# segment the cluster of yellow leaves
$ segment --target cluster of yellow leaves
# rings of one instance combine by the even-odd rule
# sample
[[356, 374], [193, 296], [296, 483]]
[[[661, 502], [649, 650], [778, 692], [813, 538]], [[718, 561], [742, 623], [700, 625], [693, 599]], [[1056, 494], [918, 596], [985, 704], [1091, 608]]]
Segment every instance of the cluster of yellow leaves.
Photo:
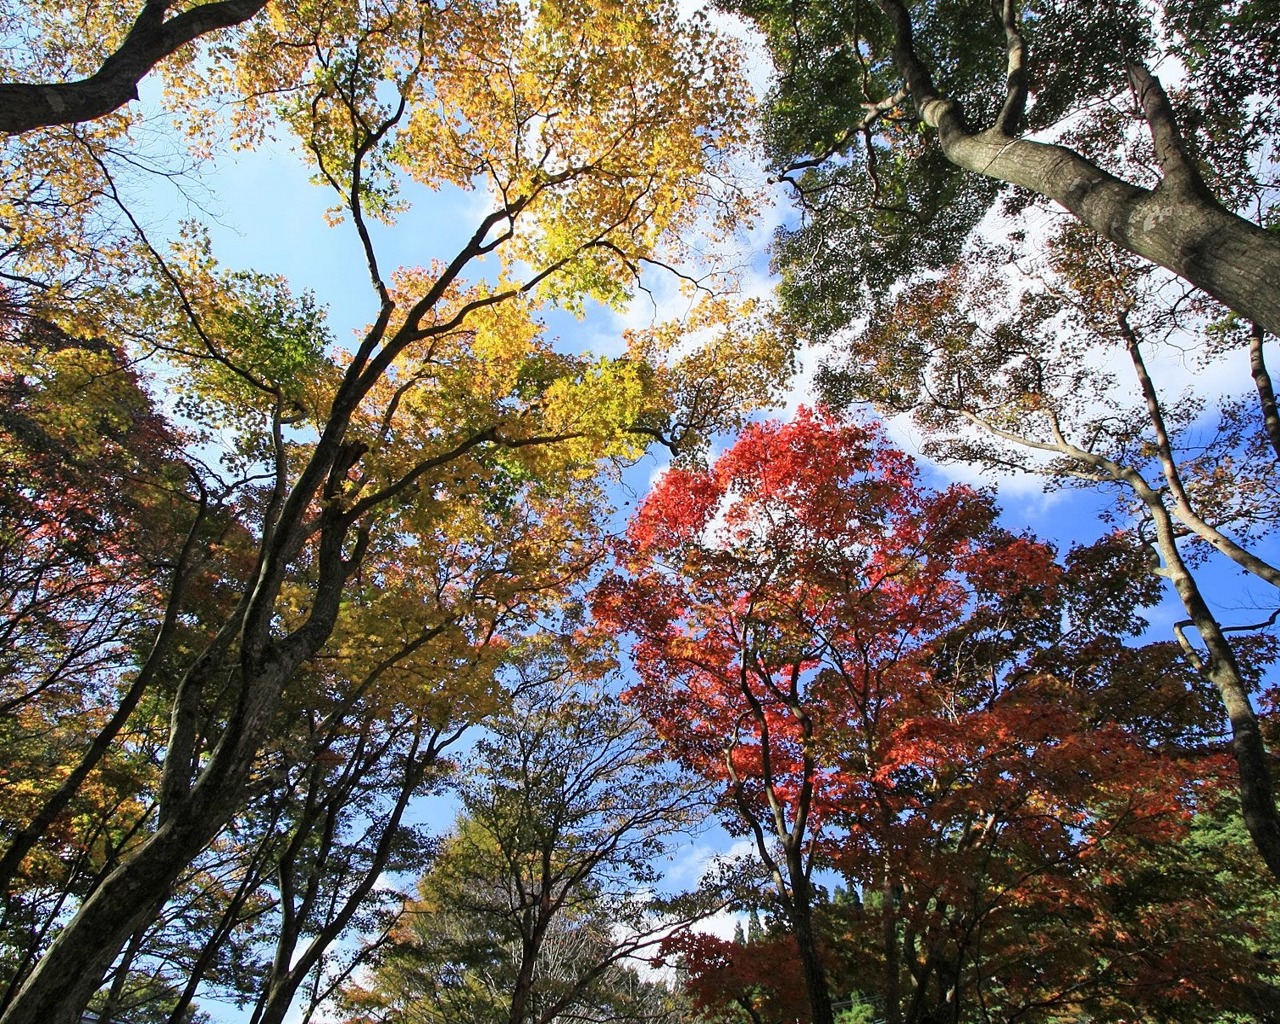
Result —
[[[734, 48], [698, 19], [681, 19], [675, 4], [631, 0], [458, 0], [444, 3], [281, 0], [237, 29], [206, 37], [162, 65], [165, 102], [199, 157], [215, 151], [229, 109], [233, 141], [250, 147], [282, 129], [293, 136], [349, 212], [392, 219], [404, 184], [481, 190], [491, 199], [489, 226], [458, 259], [396, 274], [388, 290], [389, 318], [369, 341], [393, 358], [363, 386], [344, 441], [359, 452], [341, 493], [324, 497], [358, 513], [372, 540], [364, 565], [350, 586], [325, 669], [354, 681], [379, 673], [387, 702], [436, 700], [456, 710], [459, 675], [473, 677], [478, 709], [505, 654], [503, 629], [526, 627], [597, 558], [600, 460], [632, 460], [674, 416], [681, 437], [696, 442], [739, 421], [741, 408], [768, 403], [793, 351], [756, 306], [709, 300], [680, 330], [707, 345], [666, 362], [682, 343], [673, 327], [635, 338], [627, 359], [597, 360], [564, 354], [545, 337], [536, 307], [547, 299], [578, 310], [589, 296], [615, 305], [625, 298], [643, 262], [680, 251], [679, 235], [703, 218], [729, 154], [745, 137], [747, 94]], [[190, 226], [165, 258], [127, 239], [130, 225], [104, 216], [114, 195], [110, 149], [132, 147], [137, 107], [87, 125], [36, 133], [10, 146], [0, 218], [22, 225], [14, 269], [46, 279], [91, 280], [97, 293], [116, 295], [110, 324], [165, 354], [159, 379], [204, 444], [219, 444], [238, 476], [292, 480], [330, 418], [345, 366], [332, 352], [320, 309], [290, 293], [282, 278], [219, 270], [202, 230]], [[31, 50], [40, 60], [13, 77], [65, 80], [91, 72], [120, 40], [134, 12], [40, 6]], [[313, 596], [305, 557], [280, 597], [277, 626], [288, 630], [305, 620]], [[488, 278], [466, 284], [457, 270], [490, 251], [500, 263]], [[743, 212], [743, 198], [730, 187], [711, 202], [725, 225]], [[76, 325], [100, 322], [77, 305]], [[396, 647], [430, 635], [410, 652]], [[394, 654], [395, 672], [377, 669]]]
[[[135, 833], [150, 811], [144, 793], [153, 780], [152, 766], [132, 750], [116, 751], [80, 788], [73, 803], [53, 823], [43, 844], [32, 850], [22, 864], [23, 886], [56, 888], [78, 868], [101, 869], [137, 838]], [[65, 781], [79, 757], [83, 733], [102, 727], [106, 717], [102, 710], [75, 706], [74, 699], [23, 707], [11, 715], [2, 734], [7, 763], [0, 773], [0, 820], [8, 829], [29, 819], [42, 806], [49, 794]]]
[[[545, 335], [533, 300], [499, 280], [496, 284], [452, 285], [418, 324], [427, 338], [404, 349], [374, 386], [363, 406], [369, 410], [359, 437], [370, 449], [364, 461], [376, 478], [387, 482], [407, 473], [425, 457], [486, 431], [494, 432], [492, 442], [505, 447], [507, 463], [549, 481], [556, 473], [591, 471], [599, 458], [636, 458], [642, 449], [625, 429], [639, 418], [649, 399], [639, 368], [629, 361], [597, 361], [556, 351]], [[398, 272], [390, 296], [403, 311], [440, 271], [435, 268]]]
[[627, 334], [628, 354], [653, 370], [654, 403], [665, 420], [664, 433], [683, 454], [699, 452], [714, 433], [741, 430], [751, 412], [775, 406], [782, 398], [784, 386], [794, 371], [798, 336], [773, 307], [756, 299], [722, 295], [705, 296], [683, 321], [671, 321]]
[[53, 0], [35, 0], [21, 5], [6, 5], [0, 16], [0, 28], [7, 43], [0, 51], [0, 74], [6, 80], [37, 81], [63, 81], [86, 77], [98, 69], [105, 57], [118, 47], [137, 16], [134, 4], [68, 4]]
[[[297, 0], [270, 5], [270, 18], [255, 20], [233, 40], [212, 48], [208, 76], [170, 80], [168, 98], [198, 137], [216, 123], [210, 102], [235, 98], [233, 128], [239, 144], [253, 146], [282, 123], [301, 143], [323, 179], [340, 191], [344, 206], [356, 193], [363, 212], [388, 219], [404, 208], [398, 196], [402, 182], [487, 190], [508, 219], [491, 230], [510, 242], [499, 250], [507, 267], [522, 265], [538, 274], [551, 270], [546, 293], [571, 306], [587, 293], [610, 303], [624, 295], [632, 261], [648, 257], [659, 242], [672, 243], [706, 205], [713, 169], [722, 166], [729, 149], [743, 140], [747, 97], [735, 50], [699, 21], [681, 20], [672, 3], [610, 2], [468, 0], [446, 3], [320, 4]], [[358, 182], [352, 170], [357, 152], [363, 161]]]
[[[123, 280], [142, 257], [110, 201], [115, 187], [103, 167], [112, 150], [128, 150], [133, 146], [137, 104], [101, 117], [88, 126], [54, 127], [0, 140], [0, 222], [5, 238], [0, 267], [8, 286], [18, 290], [35, 285], [45, 311], [57, 309], [65, 318], [73, 309], [82, 322], [92, 321], [96, 306], [104, 301], [103, 286]], [[132, 4], [67, 4], [51, 0], [6, 6], [0, 20], [5, 45], [0, 48], [0, 82], [65, 82], [89, 77], [124, 38], [137, 12]], [[182, 59], [172, 61], [172, 73], [181, 75]]]
[[[360, 689], [365, 708], [415, 707], [436, 726], [483, 717], [498, 705], [500, 676], [530, 625], [556, 608], [599, 556], [601, 512], [607, 508], [597, 478], [600, 460], [638, 458], [643, 444], [629, 429], [652, 399], [647, 376], [633, 360], [599, 361], [557, 352], [545, 337], [531, 298], [483, 281], [475, 285], [451, 284], [416, 322], [422, 339], [404, 347], [370, 386], [347, 431], [348, 442], [362, 451], [341, 492], [328, 499], [359, 513], [370, 540], [359, 574], [348, 586], [340, 620], [320, 666], [338, 690]], [[396, 309], [386, 333], [400, 335], [416, 297], [433, 288], [442, 266], [397, 272], [388, 296]], [[312, 596], [306, 576], [285, 585], [280, 608], [282, 629], [293, 629], [305, 619]]]

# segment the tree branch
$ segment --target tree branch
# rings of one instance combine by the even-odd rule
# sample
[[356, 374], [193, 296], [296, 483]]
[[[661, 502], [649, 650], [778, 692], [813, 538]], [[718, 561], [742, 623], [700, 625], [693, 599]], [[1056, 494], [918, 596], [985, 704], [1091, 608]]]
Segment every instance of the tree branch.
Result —
[[1280, 459], [1280, 416], [1270, 374], [1266, 366], [1263, 347], [1264, 331], [1259, 325], [1254, 324], [1251, 329], [1249, 347], [1251, 373], [1258, 395], [1266, 434], [1278, 459]]
[[163, 17], [173, 0], [147, 0], [122, 45], [105, 59], [97, 72], [87, 79], [66, 83], [0, 83], [0, 131], [12, 136], [40, 127], [75, 123], [99, 118], [138, 98], [137, 84], [162, 60], [200, 36], [247, 21], [264, 8], [268, 0], [223, 0], [200, 4], [164, 22]]
[[1158, 79], [1143, 65], [1130, 60], [1125, 64], [1130, 84], [1141, 108], [1154, 144], [1156, 159], [1166, 184], [1180, 191], [1185, 191], [1199, 197], [1210, 198], [1210, 193], [1188, 153], [1167, 95]]
[[1002, 22], [1005, 34], [1007, 54], [1006, 97], [996, 120], [995, 129], [1004, 135], [1013, 136], [1024, 114], [1028, 90], [1025, 62], [1025, 44], [1019, 27], [1015, 0], [993, 0], [993, 9]]

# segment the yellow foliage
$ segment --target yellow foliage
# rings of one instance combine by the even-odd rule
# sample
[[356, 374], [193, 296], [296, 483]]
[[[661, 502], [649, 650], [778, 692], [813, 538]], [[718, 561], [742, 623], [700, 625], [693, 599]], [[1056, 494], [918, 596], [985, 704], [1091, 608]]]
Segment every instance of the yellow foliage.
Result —
[[670, 242], [699, 215], [730, 149], [743, 141], [748, 97], [734, 49], [699, 21], [681, 21], [674, 4], [619, 0], [609, 2], [468, 0], [446, 5], [295, 2], [272, 4], [272, 17], [252, 22], [239, 46], [212, 49], [209, 74], [200, 80], [170, 81], [169, 94], [197, 135], [209, 133], [215, 103], [235, 96], [233, 128], [240, 145], [254, 145], [281, 123], [297, 136], [322, 177], [345, 194], [353, 187], [352, 154], [383, 129], [386, 136], [366, 154], [360, 185], [364, 212], [389, 219], [404, 208], [397, 194], [404, 178], [428, 186], [486, 189], [505, 218], [496, 222], [488, 237], [511, 236], [497, 251], [506, 269], [524, 265], [545, 278], [544, 292], [573, 307], [586, 293], [606, 302], [620, 302], [632, 277], [627, 264]]
[[739, 430], [751, 413], [778, 404], [795, 367], [798, 336], [772, 308], [757, 299], [710, 295], [701, 300], [683, 322], [672, 321], [647, 330], [628, 332], [628, 353], [653, 367], [657, 405], [670, 420], [669, 434], [687, 451], [697, 452], [715, 432]]

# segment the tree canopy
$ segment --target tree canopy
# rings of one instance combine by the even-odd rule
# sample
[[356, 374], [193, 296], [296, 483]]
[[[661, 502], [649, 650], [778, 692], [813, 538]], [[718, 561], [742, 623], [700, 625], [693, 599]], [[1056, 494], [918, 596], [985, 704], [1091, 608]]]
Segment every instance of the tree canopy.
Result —
[[[405, 850], [404, 808], [447, 770], [443, 750], [505, 702], [505, 681], [538, 669], [533, 631], [572, 613], [571, 587], [598, 560], [602, 466], [636, 457], [651, 434], [708, 433], [771, 390], [745, 370], [684, 412], [680, 368], [563, 352], [545, 332], [540, 307], [623, 302], [645, 265], [687, 263], [680, 235], [701, 216], [728, 226], [743, 209], [725, 174], [728, 151], [740, 141], [745, 95], [733, 47], [668, 5], [461, 4], [271, 4], [142, 5], [138, 11], [37, 6], [6, 52], [10, 104], [26, 111], [6, 143], [5, 380], [16, 401], [5, 421], [12, 566], [5, 621], [26, 638], [5, 678], [12, 785], [6, 787], [9, 973], [4, 1021], [74, 1021], [106, 978], [108, 999], [166, 961], [164, 930], [195, 921], [177, 985], [178, 1014], [235, 936], [258, 950], [257, 1020], [276, 1021]], [[131, 202], [122, 180], [146, 159], [134, 136], [157, 115], [124, 100], [151, 63], [193, 152], [289, 134], [331, 196], [366, 264], [370, 321], [350, 352], [336, 348], [319, 303], [276, 276], [219, 266], [207, 233], [194, 222], [166, 243]], [[369, 224], [405, 215], [411, 185], [476, 191], [480, 212], [457, 252], [423, 252], [420, 266], [384, 269]]]
[[[801, 222], [780, 234], [775, 254], [787, 313], [809, 338], [831, 344], [822, 397], [837, 406], [870, 401], [884, 414], [912, 412], [932, 452], [950, 459], [1122, 487], [1137, 503], [1133, 534], [1150, 552], [1150, 569], [1169, 580], [1188, 618], [1177, 634], [1188, 657], [1219, 691], [1233, 732], [1245, 818], [1273, 876], [1280, 876], [1280, 830], [1268, 747], [1250, 695], [1249, 662], [1273, 642], [1222, 608], [1195, 570], [1204, 543], [1261, 580], [1271, 579], [1264, 526], [1247, 504], [1275, 467], [1274, 404], [1264, 350], [1280, 323], [1268, 305], [1280, 267], [1275, 232], [1277, 110], [1272, 5], [1175, 3], [1101, 10], [1094, 5], [1010, 3], [750, 3], [734, 5], [765, 31], [778, 75], [765, 108], [765, 133], [779, 177], [794, 186], [802, 207]], [[1162, 389], [1152, 370], [1163, 354], [1196, 349], [1202, 366], [1223, 364], [1247, 348], [1252, 379], [1185, 401]], [[1134, 367], [1127, 396], [1110, 368], [1115, 355]], [[1201, 401], [1222, 408], [1216, 425], [1205, 425]]]
[[354, 1011], [351, 1021], [491, 1021], [495, 1024], [546, 1024], [559, 1020], [663, 1020], [670, 1001], [663, 986], [636, 973], [650, 951], [677, 923], [651, 887], [659, 880], [653, 863], [696, 823], [697, 793], [655, 759], [656, 742], [637, 715], [606, 694], [565, 681], [519, 699], [512, 712], [489, 720], [489, 730], [469, 763], [473, 773], [461, 789], [462, 814], [418, 884], [417, 898], [403, 907], [388, 947], [378, 955], [371, 984], [350, 989], [344, 997]]
[[[834, 1021], [831, 978], [864, 942], [879, 970], [856, 967], [858, 987], [879, 992], [889, 1021], [965, 1019], [979, 1004], [1014, 1020], [1075, 1000], [1120, 1016], [1152, 997], [1237, 1005], [1244, 995], [1214, 988], [1219, 980], [1248, 990], [1251, 952], [1237, 947], [1190, 952], [1191, 936], [1161, 930], [1192, 910], [1175, 896], [1140, 892], [1155, 850], [1184, 841], [1191, 814], [1214, 805], [1226, 765], [1191, 750], [1213, 743], [1215, 717], [1194, 674], [1168, 642], [1133, 651], [1122, 644], [1154, 590], [1137, 574], [1099, 581], [1095, 567], [1116, 550], [1076, 550], [1061, 564], [1047, 545], [1000, 529], [990, 499], [963, 487], [933, 493], [920, 485], [910, 461], [869, 427], [801, 411], [793, 422], [750, 427], [708, 470], [667, 472], [637, 511], [619, 555], [627, 574], [607, 578], [595, 595], [601, 625], [633, 634], [638, 683], [627, 695], [656, 723], [674, 755], [713, 785], [728, 826], [749, 836], [773, 880], [772, 898], [795, 943], [814, 1022]], [[814, 875], [835, 871], [865, 902], [850, 918], [826, 906]], [[1186, 978], [1183, 959], [1216, 962], [1219, 972]], [[1158, 730], [1142, 706], [1154, 698], [1160, 708]], [[704, 971], [707, 950], [690, 947]], [[1142, 950], [1143, 968], [1127, 963]], [[1139, 684], [1134, 661], [1147, 665]]]
[[[1270, 332], [1280, 332], [1280, 313], [1274, 304], [1280, 253], [1273, 231], [1274, 185], [1266, 162], [1277, 128], [1273, 3], [1172, 2], [1147, 6], [1025, 2], [901, 2], [897, 0], [728, 0], [724, 5], [755, 21], [767, 38], [778, 76], [766, 108], [768, 142], [780, 174], [797, 185], [811, 219], [778, 248], [785, 276], [815, 326], [832, 331], [857, 316], [862, 303], [915, 269], [940, 269], [958, 257], [965, 239], [1008, 185], [1015, 205], [1050, 199], [1103, 237], [1173, 272]], [[1172, 97], [1150, 69], [1165, 65], [1178, 81]]]
[[[662, 1022], [1273, 1021], [1280, 831], [1275, 795], [1275, 503], [1280, 421], [1267, 361], [1279, 322], [1274, 170], [1279, 122], [1275, 0], [1173, 0], [1137, 8], [1008, 0], [725, 0], [762, 33], [776, 72], [766, 97], [752, 101], [743, 51], [714, 15], [668, 0], [149, 0], [75, 7], [43, 0], [0, 12], [0, 740], [0, 1024], [194, 1022], [219, 998], [257, 1024], [293, 1019]], [[231, 154], [288, 147], [329, 199], [328, 221], [359, 269], [319, 296], [279, 269], [230, 263], [200, 196]], [[985, 489], [936, 482], [889, 439], [909, 419], [930, 459], [1106, 488], [1116, 499], [1092, 542], [1059, 547], [1022, 529]], [[741, 284], [743, 255], [716, 256], [763, 207], [746, 166], [762, 139], [776, 184], [798, 203], [774, 242], [779, 301]], [[686, 832], [716, 819], [752, 852], [675, 891], [694, 871]], [[821, 347], [817, 402], [776, 421], [802, 341]], [[324, 302], [364, 298], [363, 327], [343, 339]], [[692, 925], [726, 906], [751, 917], [731, 940]], [[666, 458], [624, 528], [620, 520], [651, 449]], [[455, 826], [434, 829], [419, 816], [430, 797], [455, 802]], [[1271, 595], [1247, 610], [1219, 564]], [[156, 213], [178, 196], [190, 219]], [[604, 321], [606, 356], [587, 350]]]

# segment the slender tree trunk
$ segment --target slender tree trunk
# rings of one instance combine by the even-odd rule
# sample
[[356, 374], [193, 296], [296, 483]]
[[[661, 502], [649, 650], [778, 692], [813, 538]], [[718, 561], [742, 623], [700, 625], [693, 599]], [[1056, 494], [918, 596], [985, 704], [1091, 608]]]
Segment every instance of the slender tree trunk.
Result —
[[884, 991], [886, 1024], [901, 1024], [901, 989], [900, 982], [901, 960], [894, 886], [887, 861], [882, 866], [881, 891], [881, 936], [885, 959]]
[[1276, 805], [1269, 752], [1249, 696], [1249, 688], [1224, 631], [1205, 600], [1194, 577], [1178, 549], [1173, 517], [1161, 493], [1153, 489], [1139, 471], [1068, 443], [1056, 427], [1057, 445], [1031, 443], [1004, 432], [970, 413], [975, 422], [999, 436], [1045, 450], [1057, 451], [1130, 488], [1147, 509], [1156, 534], [1156, 547], [1164, 565], [1156, 571], [1171, 582], [1204, 645], [1207, 657], [1199, 654], [1179, 629], [1178, 638], [1188, 660], [1217, 689], [1231, 725], [1233, 751], [1238, 768], [1242, 815], [1255, 846], [1275, 880], [1280, 882], [1280, 810]]
[[132, 936], [124, 953], [117, 964], [117, 968], [105, 1001], [98, 1011], [98, 1024], [114, 1024], [121, 1008], [123, 994], [126, 986], [132, 964], [135, 959], [144, 939], [146, 930], [145, 926]]
[[1265, 362], [1264, 345], [1264, 330], [1255, 323], [1251, 330], [1249, 347], [1251, 372], [1259, 398], [1259, 404], [1265, 430], [1277, 459], [1280, 459], [1280, 416], [1270, 374]]
[[1280, 881], [1280, 812], [1276, 804], [1270, 757], [1257, 717], [1249, 697], [1249, 688], [1223, 629], [1206, 602], [1193, 575], [1178, 549], [1172, 514], [1159, 494], [1137, 471], [1083, 451], [1064, 447], [1064, 451], [1128, 485], [1147, 508], [1156, 534], [1156, 545], [1164, 565], [1158, 572], [1170, 581], [1205, 647], [1208, 657], [1202, 657], [1179, 631], [1178, 638], [1189, 661], [1218, 691], [1231, 726], [1233, 751], [1238, 768], [1242, 816], [1256, 848], [1276, 881]]
[[[1156, 523], [1158, 543], [1165, 565], [1164, 572], [1173, 584], [1207, 651], [1207, 657], [1200, 658], [1181, 637], [1184, 649], [1200, 671], [1216, 688], [1226, 709], [1232, 732], [1232, 746], [1239, 772], [1242, 815], [1255, 846], [1275, 879], [1280, 881], [1280, 817], [1277, 813], [1270, 759], [1256, 714], [1249, 699], [1248, 688], [1227, 637], [1202, 596], [1195, 580], [1176, 548], [1171, 522], [1166, 512]], [[1162, 505], [1155, 515], [1165, 511]]]
[[250, 918], [242, 916], [249, 897], [263, 880], [259, 855], [263, 849], [260, 845], [249, 866], [238, 882], [236, 890], [223, 910], [217, 925], [207, 939], [189, 970], [185, 983], [169, 1015], [165, 1024], [184, 1024], [200, 987], [216, 960], [219, 950], [230, 940], [235, 928]]
[[799, 851], [788, 850], [788, 867], [792, 892], [790, 913], [792, 929], [798, 948], [806, 991], [812, 1015], [812, 1024], [834, 1024], [834, 1012], [825, 971], [820, 958], [817, 939], [813, 924], [811, 887], [801, 865]]
[[0, 861], [0, 889], [7, 890], [22, 861], [78, 792], [82, 783], [100, 763], [150, 687], [162, 664], [178, 619], [190, 572], [193, 551], [208, 510], [207, 496], [202, 491], [196, 515], [187, 533], [172, 573], [164, 615], [147, 657], [105, 726], [95, 737], [76, 766], [12, 840]]
[[[274, 602], [294, 548], [301, 544], [298, 528], [306, 504], [328, 472], [333, 450], [340, 450], [341, 423], [333, 419], [291, 496], [296, 508], [284, 521], [290, 525], [263, 556], [248, 614], [240, 617], [240, 683], [237, 704], [206, 764], [190, 787], [169, 784], [171, 806], [163, 809], [157, 830], [125, 859], [86, 900], [46, 952], [0, 1019], [0, 1024], [78, 1024], [82, 1012], [127, 938], [148, 921], [183, 870], [210, 842], [241, 805], [250, 770], [269, 729], [284, 686], [302, 664], [322, 647], [334, 629], [346, 580], [363, 557], [368, 535], [360, 532], [349, 560], [342, 548], [351, 524], [335, 507], [322, 522], [317, 553], [319, 577], [309, 618], [287, 637], [275, 641], [271, 636]], [[191, 671], [202, 674], [209, 667], [199, 662]]]
[[528, 1015], [533, 993], [534, 971], [541, 942], [539, 938], [526, 935], [522, 939], [521, 959], [515, 980], [512, 987], [511, 1000], [508, 1015], [508, 1024], [525, 1024]]
[[[420, 734], [415, 739], [407, 758], [412, 767], [405, 773], [396, 802], [382, 827], [370, 861], [358, 885], [349, 893], [339, 909], [323, 922], [313, 922], [314, 937], [299, 956], [296, 950], [296, 940], [281, 948], [289, 956], [277, 958], [264, 997], [252, 1024], [282, 1024], [300, 988], [308, 975], [316, 966], [325, 952], [353, 920], [390, 860], [408, 804], [426, 772], [436, 761], [437, 747], [431, 742], [425, 755], [419, 755]], [[313, 866], [313, 870], [322, 871], [329, 865], [326, 859]], [[420, 721], [415, 727], [421, 735], [427, 728]], [[532, 961], [528, 981], [532, 985]]]

